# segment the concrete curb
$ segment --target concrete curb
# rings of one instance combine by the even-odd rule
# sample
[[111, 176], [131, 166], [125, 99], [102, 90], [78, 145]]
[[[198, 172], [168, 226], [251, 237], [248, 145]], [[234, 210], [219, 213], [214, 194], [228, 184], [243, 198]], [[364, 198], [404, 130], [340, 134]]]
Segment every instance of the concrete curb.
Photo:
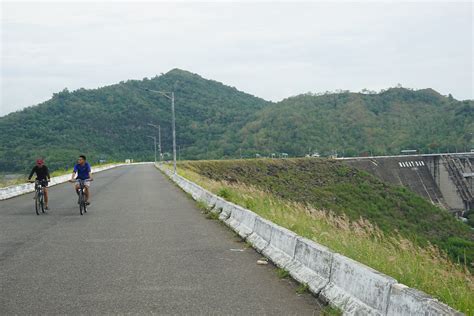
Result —
[[334, 304], [350, 314], [367, 315], [384, 315], [387, 309], [390, 291], [392, 285], [397, 283], [396, 280], [372, 269], [351, 259], [336, 253], [333, 257], [331, 268], [330, 283], [322, 290], [321, 295], [323, 299]]
[[303, 284], [307, 284], [311, 292], [329, 303], [341, 309], [345, 315], [418, 315], [422, 316], [435, 315], [464, 315], [424, 293], [399, 283], [394, 279], [358, 262], [330, 250], [324, 246], [302, 237], [259, 216], [251, 211], [227, 201], [215, 195], [194, 183], [158, 165], [156, 167], [164, 172], [181, 188], [196, 200], [206, 203], [212, 209], [211, 212], [219, 213], [219, 219], [231, 228], [247, 241], [259, 252], [266, 256], [277, 266], [287, 270], [294, 279]]
[[295, 254], [294, 259], [288, 268], [292, 277], [300, 283], [307, 283], [311, 292], [317, 295], [328, 285], [331, 275], [331, 269], [334, 253], [327, 248], [312, 241], [305, 238], [298, 238], [295, 248]]
[[[15, 197], [21, 195], [35, 191], [34, 190], [34, 183], [26, 183], [23, 184], [11, 186], [4, 188], [0, 188], [0, 201]], [[67, 182], [71, 177], [70, 173], [62, 176], [52, 177], [49, 186], [53, 186], [59, 184]], [[93, 167], [92, 170], [93, 173], [99, 172], [114, 168], [119, 166], [128, 165], [132, 164], [115, 164], [102, 167]], [[138, 164], [144, 164], [142, 163], [135, 163]]]

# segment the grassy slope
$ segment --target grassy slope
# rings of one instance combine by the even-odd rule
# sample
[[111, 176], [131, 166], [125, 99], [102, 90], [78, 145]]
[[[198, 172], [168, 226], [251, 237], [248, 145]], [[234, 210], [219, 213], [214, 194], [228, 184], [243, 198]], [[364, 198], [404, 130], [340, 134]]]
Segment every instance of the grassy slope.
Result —
[[[448, 244], [451, 256], [464, 251], [472, 251], [472, 232], [464, 225], [411, 192], [382, 183], [369, 175], [334, 161], [300, 159], [296, 160], [201, 161], [183, 163], [180, 167], [181, 174], [229, 200], [251, 209], [264, 217], [297, 233], [327, 246], [336, 251], [394, 277], [400, 282], [419, 289], [468, 314], [474, 310], [474, 285], [471, 273], [462, 265], [455, 264], [442, 252], [426, 243], [430, 241], [445, 249]], [[455, 235], [460, 241], [455, 247], [455, 251], [450, 250]]]
[[356, 220], [362, 217], [370, 221], [386, 233], [399, 233], [404, 237], [414, 241], [421, 245], [427, 245], [427, 241], [437, 245], [448, 252], [452, 258], [463, 262], [465, 255], [468, 263], [474, 262], [474, 235], [468, 226], [456, 220], [448, 213], [432, 205], [421, 197], [402, 187], [398, 187], [387, 184], [367, 173], [346, 165], [341, 162], [322, 159], [294, 159], [290, 160], [251, 160], [212, 162], [188, 162], [187, 166], [202, 175], [216, 181], [236, 182], [253, 186], [264, 191], [268, 191], [286, 200], [308, 204], [315, 208], [329, 210], [339, 215], [345, 214], [350, 220]]

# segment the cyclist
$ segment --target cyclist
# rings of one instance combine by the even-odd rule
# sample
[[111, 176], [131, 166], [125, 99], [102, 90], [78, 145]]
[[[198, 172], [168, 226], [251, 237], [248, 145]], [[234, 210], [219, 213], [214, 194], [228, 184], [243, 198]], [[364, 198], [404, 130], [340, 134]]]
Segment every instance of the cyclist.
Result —
[[44, 194], [45, 210], [49, 210], [48, 203], [48, 188], [47, 190], [48, 183], [51, 179], [48, 167], [44, 164], [44, 160], [42, 159], [37, 159], [35, 165], [32, 169], [28, 178], [28, 181], [32, 182], [31, 181], [32, 176], [36, 173], [36, 180], [39, 181], [44, 188]]
[[85, 187], [84, 189], [85, 199], [86, 205], [90, 205], [90, 191], [89, 189], [90, 185], [90, 181], [92, 181], [92, 173], [90, 164], [86, 161], [86, 157], [83, 155], [79, 155], [77, 163], [74, 167], [73, 174], [72, 172], [71, 182], [75, 181], [75, 185], [76, 193], [79, 194], [80, 185], [78, 180], [87, 180], [83, 182]]

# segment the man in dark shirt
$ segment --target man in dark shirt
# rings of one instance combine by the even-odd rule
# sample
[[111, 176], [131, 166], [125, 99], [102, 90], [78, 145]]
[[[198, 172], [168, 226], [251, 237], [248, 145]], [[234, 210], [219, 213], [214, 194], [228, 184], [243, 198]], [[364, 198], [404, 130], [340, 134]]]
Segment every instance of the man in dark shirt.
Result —
[[42, 184], [44, 188], [44, 195], [45, 209], [47, 210], [49, 209], [48, 204], [48, 189], [47, 191], [48, 182], [51, 178], [47, 167], [42, 159], [38, 159], [37, 161], [36, 159], [36, 164], [32, 169], [28, 178], [29, 182], [30, 181], [32, 177], [36, 172], [36, 180], [40, 181]]

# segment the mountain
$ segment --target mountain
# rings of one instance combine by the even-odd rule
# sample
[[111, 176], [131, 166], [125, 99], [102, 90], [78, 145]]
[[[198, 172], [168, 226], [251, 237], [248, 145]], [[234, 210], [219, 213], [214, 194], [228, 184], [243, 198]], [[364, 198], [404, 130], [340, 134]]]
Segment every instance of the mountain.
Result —
[[402, 88], [392, 88], [377, 94], [367, 94], [343, 92], [334, 94], [314, 95], [309, 94], [288, 98], [270, 107], [266, 107], [256, 115], [256, 119], [248, 123], [241, 131], [242, 146], [248, 148], [258, 148], [265, 153], [274, 152], [285, 152], [291, 155], [301, 155], [315, 151], [329, 155], [335, 151], [348, 156], [357, 156], [371, 153], [379, 155], [388, 154], [399, 154], [402, 149], [416, 149], [422, 152], [428, 152], [464, 150], [472, 145], [472, 136], [470, 132], [474, 131], [474, 101], [457, 101], [450, 97], [445, 97], [430, 89], [414, 91]]
[[148, 79], [128, 81], [96, 89], [81, 89], [71, 92], [66, 89], [53, 95], [50, 100], [0, 118], [0, 171], [26, 172], [36, 157], [44, 157], [52, 170], [70, 166], [78, 154], [85, 153], [93, 163], [100, 159], [119, 160], [130, 158], [137, 160], [151, 160], [153, 156], [153, 145], [149, 135], [157, 135], [157, 131], [146, 124], [161, 124], [163, 152], [172, 153], [170, 100], [148, 90], [175, 91], [177, 139], [181, 159], [212, 159], [244, 156], [267, 155], [276, 152], [285, 152], [292, 156], [302, 156], [311, 151], [329, 154], [336, 150], [347, 155], [358, 155], [365, 152], [395, 154], [406, 148], [427, 151], [464, 149], [472, 145], [474, 126], [474, 101], [458, 101], [429, 89], [415, 91], [403, 88], [392, 88], [382, 92], [369, 94], [342, 92], [318, 95], [306, 94], [288, 98], [278, 103], [269, 102], [220, 83], [183, 70], [175, 69], [163, 75]]
[[163, 75], [141, 81], [133, 80], [93, 90], [80, 89], [73, 92], [67, 90], [54, 94], [51, 99], [43, 103], [0, 118], [0, 171], [26, 171], [36, 157], [45, 157], [49, 166], [53, 169], [62, 168], [66, 165], [71, 165], [77, 155], [84, 153], [93, 163], [99, 159], [120, 160], [131, 158], [137, 160], [150, 160], [153, 156], [153, 145], [149, 135], [158, 135], [157, 130], [146, 124], [151, 123], [161, 125], [163, 152], [172, 153], [171, 112], [171, 100], [145, 89], [175, 92], [177, 143], [186, 153], [187, 157], [205, 157], [208, 151], [213, 151], [213, 157], [233, 154], [229, 150], [228, 144], [222, 143], [223, 135], [229, 134], [228, 139], [233, 139], [232, 135], [254, 117], [252, 116], [270, 102], [257, 98], [215, 81], [206, 80], [197, 75], [181, 70], [175, 69]]

